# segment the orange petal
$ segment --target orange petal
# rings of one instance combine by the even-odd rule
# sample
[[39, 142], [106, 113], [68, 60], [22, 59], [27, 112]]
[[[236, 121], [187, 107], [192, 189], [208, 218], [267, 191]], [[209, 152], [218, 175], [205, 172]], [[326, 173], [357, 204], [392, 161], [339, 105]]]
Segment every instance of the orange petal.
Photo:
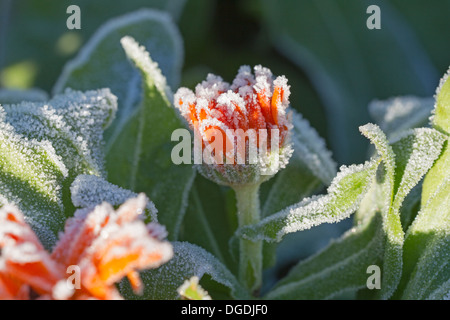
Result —
[[274, 122], [272, 116], [271, 108], [270, 103], [265, 91], [263, 90], [257, 92], [257, 99], [259, 104], [261, 108], [262, 113], [266, 121], [266, 123], [270, 123], [274, 124]]
[[85, 251], [100, 234], [101, 231], [108, 222], [110, 218], [110, 212], [113, 212], [113, 208], [108, 204], [104, 204], [96, 207], [95, 210], [90, 212], [86, 210], [79, 210], [75, 213], [74, 217], [67, 220], [64, 233], [53, 250], [52, 254], [52, 258], [62, 264], [67, 266], [76, 264]]
[[12, 277], [12, 276], [6, 274], [0, 271], [0, 300], [30, 300], [29, 291], [29, 286], [25, 284], [21, 281]]
[[[127, 201], [115, 212], [111, 209], [109, 222], [101, 230], [100, 234], [85, 250], [77, 264], [81, 267], [81, 280], [83, 289], [90, 295], [98, 299], [115, 299], [119, 297], [114, 283], [126, 276], [128, 276], [136, 290], [141, 290], [140, 281], [136, 272], [138, 270], [156, 267], [167, 261], [172, 257], [172, 248], [170, 243], [161, 241], [154, 237], [142, 220], [138, 219], [138, 211], [145, 209], [145, 196], [141, 195], [138, 197]], [[95, 215], [98, 207], [91, 214]]]
[[127, 277], [135, 293], [141, 295], [143, 292], [143, 285], [138, 272], [134, 271], [132, 271], [127, 274]]
[[283, 99], [284, 90], [280, 87], [276, 86], [274, 90], [271, 102], [271, 111], [273, 119], [275, 124], [278, 125], [278, 107], [281, 103]]
[[[51, 292], [53, 287], [63, 276], [63, 271], [62, 267], [52, 260], [49, 254], [43, 247], [39, 240], [32, 230], [25, 222], [22, 213], [15, 207], [5, 206], [0, 211], [0, 232], [1, 268], [3, 284], [8, 283], [8, 287], [11, 289], [11, 284], [17, 281], [19, 288], [21, 283], [30, 286], [36, 293], [43, 294]], [[13, 281], [4, 280], [9, 278]]]

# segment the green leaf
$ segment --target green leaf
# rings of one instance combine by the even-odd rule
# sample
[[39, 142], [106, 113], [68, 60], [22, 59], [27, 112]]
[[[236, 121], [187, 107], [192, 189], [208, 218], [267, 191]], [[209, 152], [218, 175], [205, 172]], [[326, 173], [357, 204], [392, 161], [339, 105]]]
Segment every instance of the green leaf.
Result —
[[176, 87], [179, 83], [183, 57], [182, 39], [176, 26], [168, 14], [157, 10], [143, 9], [110, 20], [101, 26], [73, 60], [67, 63], [55, 85], [53, 91], [57, 93], [68, 87], [79, 90], [108, 87], [118, 98], [119, 108], [115, 122], [105, 134], [107, 142], [107, 151], [111, 148], [124, 126], [140, 105], [142, 94], [140, 84], [141, 79], [140, 74], [127, 60], [126, 55], [119, 41], [125, 36], [132, 36], [140, 43], [145, 46], [152, 55], [152, 59], [156, 61], [172, 87]]
[[[331, 145], [338, 161], [346, 163], [363, 160], [364, 141], [354, 133], [353, 128], [369, 119], [366, 109], [360, 108], [376, 97], [395, 96], [414, 91], [418, 95], [430, 95], [433, 89], [432, 84], [438, 75], [425, 50], [417, 40], [412, 28], [390, 4], [384, 1], [382, 5], [382, 28], [378, 30], [369, 30], [366, 26], [367, 15], [366, 10], [372, 3], [366, 0], [360, 1], [331, 0], [313, 1], [287, 1], [263, 0], [263, 12], [272, 41], [278, 50], [306, 73], [320, 96], [328, 113]], [[382, 51], [384, 58], [379, 58]]]
[[416, 186], [422, 178], [430, 169], [435, 161], [441, 153], [446, 137], [437, 130], [429, 128], [417, 128], [419, 129], [410, 130], [403, 133], [399, 140], [392, 142], [392, 146], [395, 157], [395, 169], [396, 179], [394, 187], [395, 197], [393, 203], [393, 210], [399, 211], [405, 198], [414, 186]]
[[[200, 247], [186, 242], [173, 242], [174, 256], [170, 261], [157, 269], [145, 271], [140, 274], [145, 286], [143, 296], [137, 296], [133, 294], [129, 285], [125, 280], [121, 284], [121, 292], [126, 299], [169, 299], [171, 300], [180, 298], [177, 290], [184, 282], [194, 276], [196, 276], [200, 279], [206, 274], [215, 282], [228, 288], [230, 295], [235, 299], [249, 299], [248, 295], [228, 269], [212, 255]], [[205, 285], [205, 289], [211, 293]]]
[[294, 158], [298, 157], [303, 164], [324, 184], [327, 185], [331, 183], [337, 172], [336, 165], [331, 156], [331, 152], [326, 147], [325, 142], [318, 134], [314, 128], [312, 128], [307, 120], [303, 118], [301, 114], [292, 110], [293, 126], [292, 139], [293, 147], [295, 151]]
[[[399, 140], [390, 145], [381, 129], [371, 123], [360, 128], [363, 134], [374, 143], [381, 158], [378, 162], [374, 160], [359, 170], [354, 172], [366, 174], [365, 182], [358, 184], [365, 187], [357, 191], [365, 197], [362, 201], [358, 201], [357, 225], [338, 240], [316, 255], [301, 262], [267, 294], [267, 298], [290, 299], [313, 298], [322, 299], [336, 297], [345, 292], [354, 291], [365, 287], [368, 276], [366, 272], [368, 265], [383, 265], [381, 289], [376, 295], [382, 298], [389, 298], [395, 290], [400, 280], [402, 268], [402, 248], [404, 235], [400, 221], [400, 207], [409, 191], [417, 184], [439, 155], [445, 138], [437, 130], [425, 128], [407, 131]], [[341, 172], [328, 190], [328, 197], [335, 190], [340, 191], [332, 202], [338, 207], [341, 200], [349, 201], [349, 194], [347, 188], [334, 186], [337, 182], [342, 183], [338, 178]], [[383, 164], [376, 180], [375, 172], [382, 158]], [[351, 174], [347, 174], [351, 183], [355, 183]], [[264, 234], [265, 229], [256, 230]], [[257, 238], [256, 231], [252, 236]], [[309, 206], [308, 201], [304, 206]]]
[[269, 190], [264, 197], [265, 201], [262, 205], [262, 218], [279, 211], [288, 206], [298, 202], [316, 192], [324, 185], [329, 185], [336, 173], [336, 164], [332, 159], [331, 154], [327, 149], [324, 141], [310, 125], [308, 121], [302, 117], [302, 115], [293, 110], [293, 129], [291, 140], [293, 146], [294, 152], [286, 168], [280, 171], [269, 186]]
[[450, 81], [447, 73], [441, 81], [436, 94], [436, 105], [432, 122], [434, 127], [442, 133], [446, 140], [442, 153], [426, 176], [424, 182], [421, 202], [423, 206], [407, 232], [404, 248], [404, 272], [397, 296], [407, 299], [438, 299], [447, 298], [450, 291], [450, 269], [448, 265], [450, 252], [449, 247], [450, 221], [450, 174], [449, 170], [450, 160], [450, 150], [448, 146], [448, 136], [450, 120]]
[[26, 216], [27, 220], [46, 246], [50, 247], [57, 240], [57, 232], [63, 229], [65, 219], [73, 214], [69, 188], [73, 180], [80, 174], [102, 175], [104, 173], [102, 148], [103, 130], [109, 125], [117, 107], [115, 96], [107, 89], [97, 91], [79, 92], [67, 90], [64, 95], [58, 95], [48, 102], [26, 102], [16, 105], [6, 105], [0, 108], [0, 204], [12, 203], [17, 205]]
[[169, 233], [169, 239], [176, 241], [186, 208], [190, 188], [195, 176], [195, 172], [191, 165], [175, 165], [171, 158], [171, 151], [174, 145], [171, 141], [172, 132], [176, 129], [184, 127], [171, 103], [172, 99], [172, 94], [157, 64], [151, 60], [149, 54], [130, 37], [124, 37], [121, 42], [126, 53], [131, 62], [142, 74], [142, 102], [126, 121], [108, 150], [107, 157], [108, 180], [121, 187], [137, 192], [144, 192], [153, 200], [160, 213], [159, 218], [160, 223], [166, 226]]
[[420, 209], [421, 203], [422, 181], [412, 189], [403, 202], [400, 211], [401, 224], [402, 224], [404, 230], [407, 230], [415, 218]]
[[368, 275], [367, 268], [372, 265], [378, 265], [382, 259], [383, 251], [383, 234], [381, 226], [382, 220], [380, 214], [374, 214], [368, 222], [357, 226], [349, 230], [339, 239], [331, 242], [325, 249], [301, 262], [291, 269], [287, 276], [282, 279], [264, 298], [269, 299], [329, 299], [338, 297], [342, 294], [366, 287]]
[[375, 159], [362, 165], [342, 166], [339, 173], [333, 180], [326, 195], [316, 196], [311, 197], [304, 200], [264, 219], [260, 223], [238, 229], [235, 235], [254, 241], [259, 240], [263, 240], [271, 242], [279, 242], [286, 234], [308, 229], [323, 223], [331, 223], [340, 221], [350, 216], [356, 209], [365, 193], [366, 193], [374, 176], [380, 160]]
[[383, 218], [383, 227], [385, 235], [385, 252], [383, 264], [383, 275], [379, 297], [386, 299], [392, 296], [400, 281], [402, 273], [404, 233], [400, 218], [400, 208], [405, 198], [410, 191], [422, 178], [431, 167], [440, 154], [445, 140], [444, 136], [434, 129], [422, 128], [408, 131], [396, 142], [389, 146], [385, 135], [377, 125], [368, 124], [360, 128], [361, 132], [375, 145], [383, 160], [384, 177], [379, 182], [383, 192], [384, 203], [380, 207]]
[[200, 175], [197, 175], [190, 192], [188, 204], [185, 216], [180, 231], [180, 239], [200, 246], [212, 254], [232, 271], [236, 271], [237, 265], [230, 255], [227, 244], [229, 239], [232, 235], [235, 228], [232, 223], [226, 209], [225, 197], [223, 187], [219, 186]]
[[405, 274], [403, 284], [405, 287], [401, 297], [404, 299], [443, 299], [449, 295], [450, 291], [450, 268], [448, 264], [450, 260], [450, 252], [449, 248], [450, 242], [450, 179], [448, 175], [444, 182], [443, 182], [421, 210], [412, 225], [408, 230], [405, 242]]
[[[113, 206], [118, 206], [122, 204], [127, 200], [138, 196], [139, 195], [129, 190], [124, 189], [110, 183], [101, 177], [93, 175], [79, 175], [73, 182], [70, 189], [72, 202], [75, 207], [80, 208], [92, 208], [105, 202], [107, 202]], [[146, 201], [146, 222], [157, 222], [157, 210], [153, 202], [148, 199]]]
[[446, 134], [450, 134], [450, 80], [449, 82], [450, 74], [450, 68], [440, 81], [440, 83], [436, 91], [436, 105], [434, 110], [434, 114], [432, 122], [433, 126], [438, 129], [446, 133]]

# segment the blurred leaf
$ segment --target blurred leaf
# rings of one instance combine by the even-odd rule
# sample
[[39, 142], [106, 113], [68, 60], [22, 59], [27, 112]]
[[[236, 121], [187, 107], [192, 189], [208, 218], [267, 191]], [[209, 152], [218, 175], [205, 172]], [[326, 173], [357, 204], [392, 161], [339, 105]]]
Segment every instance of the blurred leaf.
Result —
[[23, 101], [41, 102], [49, 100], [47, 93], [39, 89], [18, 90], [16, 89], [0, 89], [0, 105], [11, 104], [18, 104]]
[[357, 125], [368, 120], [368, 115], [365, 107], [371, 99], [413, 93], [419, 95], [431, 95], [437, 74], [428, 57], [416, 38], [410, 26], [402, 20], [387, 2], [380, 3], [382, 14], [382, 28], [378, 30], [369, 30], [366, 26], [366, 9], [372, 3], [368, 1], [337, 1], [333, 0], [313, 1], [299, 1], [289, 0], [285, 1], [263, 0], [265, 16], [272, 40], [277, 48], [288, 58], [307, 73], [323, 101], [328, 113], [330, 128], [330, 137], [333, 149], [339, 162], [361, 161], [364, 155], [361, 151], [365, 149], [363, 140], [359, 139], [354, 130]]
[[390, 140], [395, 137], [402, 134], [406, 130], [417, 127], [428, 126], [429, 122], [429, 118], [434, 106], [434, 100], [432, 97], [426, 98], [420, 98], [412, 96], [406, 96], [404, 97], [398, 97], [385, 100], [374, 100], [369, 105], [369, 111], [372, 117]]
[[33, 84], [35, 80], [38, 68], [35, 62], [29, 60], [25, 60], [11, 65], [4, 69], [0, 73], [0, 85], [4, 87], [10, 88], [14, 88], [25, 89], [30, 88]]
[[421, 202], [422, 180], [414, 187], [406, 197], [401, 206], [400, 211], [401, 224], [402, 224], [404, 230], [408, 230], [409, 227], [414, 220], [416, 216], [420, 209]]
[[[28, 85], [40, 87], [49, 92], [65, 61], [70, 58], [73, 51], [66, 52], [67, 46], [61, 51], [61, 43], [68, 34], [77, 37], [76, 43], [78, 47], [87, 39], [107, 20], [120, 15], [143, 8], [153, 8], [169, 13], [174, 19], [178, 19], [182, 12], [186, 0], [139, 0], [116, 2], [112, 3], [108, 0], [99, 0], [95, 1], [85, 0], [29, 0], [25, 1], [7, 1], [9, 5], [4, 6], [1, 13], [6, 23], [0, 26], [6, 37], [4, 44], [5, 66], [9, 66], [22, 61], [31, 61], [36, 67], [36, 78]], [[81, 10], [81, 30], [68, 30], [65, 23], [69, 16], [65, 11], [69, 5], [78, 5]], [[104, 86], [95, 87], [79, 89], [84, 90], [99, 88]], [[69, 45], [73, 46], [75, 42], [71, 41]]]
[[401, 23], [408, 24], [413, 31], [415, 40], [420, 41], [433, 63], [441, 72], [445, 72], [449, 65], [449, 58], [450, 44], [447, 34], [440, 31], [450, 29], [450, 20], [447, 18], [450, 11], [450, 1], [434, 1], [432, 6], [424, 6], [422, 1], [418, 0], [411, 0], [406, 2], [402, 0], [392, 0], [386, 4], [391, 6], [390, 8], [396, 10], [396, 17], [402, 20]]
[[249, 299], [248, 295], [228, 269], [212, 255], [203, 249], [195, 245], [185, 242], [173, 242], [174, 256], [169, 262], [157, 269], [145, 271], [140, 274], [145, 286], [143, 296], [138, 296], [134, 295], [128, 283], [124, 281], [121, 284], [121, 292], [126, 299], [149, 299], [158, 300], [160, 299], [171, 300], [179, 298], [178, 289], [185, 281], [193, 276], [197, 276], [200, 280], [205, 275], [209, 275], [213, 281], [226, 287], [234, 299]]
[[115, 96], [107, 89], [97, 91], [79, 92], [67, 90], [64, 95], [58, 95], [48, 102], [23, 102], [17, 105], [6, 105], [0, 109], [0, 204], [12, 203], [17, 205], [27, 218], [27, 222], [31, 225], [48, 249], [55, 243], [58, 231], [62, 231], [65, 219], [73, 214], [69, 188], [73, 180], [80, 174], [102, 175], [104, 171], [103, 164], [102, 139], [103, 131], [111, 121], [117, 108]]
[[175, 165], [170, 157], [173, 146], [171, 139], [172, 132], [176, 129], [184, 127], [171, 104], [172, 94], [157, 64], [153, 62], [145, 48], [140, 46], [130, 37], [124, 37], [121, 42], [126, 53], [131, 62], [142, 74], [142, 102], [126, 120], [107, 153], [107, 167], [110, 181], [119, 186], [138, 192], [144, 192], [153, 200], [160, 213], [159, 218], [161, 224], [165, 225], [169, 233], [169, 239], [177, 240], [179, 231], [186, 209], [190, 189], [196, 173], [191, 165]]

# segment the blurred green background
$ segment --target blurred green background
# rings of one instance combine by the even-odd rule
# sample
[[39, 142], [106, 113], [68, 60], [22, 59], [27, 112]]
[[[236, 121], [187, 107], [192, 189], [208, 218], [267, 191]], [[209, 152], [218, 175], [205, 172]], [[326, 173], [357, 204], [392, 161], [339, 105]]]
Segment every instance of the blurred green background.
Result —
[[[367, 157], [367, 142], [359, 135], [358, 126], [371, 121], [366, 107], [371, 100], [401, 95], [431, 96], [450, 63], [450, 0], [403, 0], [381, 1], [349, 0], [170, 0], [91, 1], [41, 0], [0, 0], [0, 88], [41, 88], [50, 94], [53, 86], [65, 63], [76, 55], [80, 48], [100, 25], [109, 19], [143, 7], [155, 8], [169, 12], [179, 27], [184, 40], [185, 57], [181, 85], [191, 87], [205, 78], [209, 71], [218, 74], [228, 81], [232, 81], [240, 65], [252, 65], [261, 64], [270, 68], [275, 75], [287, 75], [292, 91], [291, 105], [302, 113], [326, 140], [338, 164], [361, 162]], [[81, 30], [69, 30], [65, 27], [68, 15], [65, 8], [76, 3], [81, 9]], [[367, 6], [377, 4], [381, 10], [381, 30], [369, 30], [366, 26]]]

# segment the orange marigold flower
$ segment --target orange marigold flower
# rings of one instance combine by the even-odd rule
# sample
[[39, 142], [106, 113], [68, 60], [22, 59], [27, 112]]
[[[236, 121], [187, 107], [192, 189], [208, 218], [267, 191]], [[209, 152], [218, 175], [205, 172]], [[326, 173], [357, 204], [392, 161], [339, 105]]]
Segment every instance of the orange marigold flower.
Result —
[[[46, 251], [32, 230], [25, 222], [22, 214], [17, 208], [10, 206], [3, 207], [0, 212], [0, 299], [28, 299], [36, 297], [43, 299], [122, 299], [114, 284], [124, 277], [128, 277], [135, 292], [140, 293], [143, 288], [137, 270], [157, 267], [170, 259], [173, 253], [170, 243], [162, 240], [166, 235], [164, 227], [154, 223], [146, 225], [140, 218], [145, 209], [146, 198], [143, 194], [138, 197], [127, 201], [116, 212], [110, 204], [104, 203], [91, 210], [83, 209], [77, 210], [73, 218], [68, 219], [63, 233], [51, 254]], [[78, 287], [68, 280], [72, 273], [67, 270], [74, 266], [78, 269], [80, 282]]]
[[196, 86], [195, 93], [187, 88], [180, 88], [175, 95], [174, 103], [195, 133], [201, 139], [200, 150], [204, 159], [205, 150], [211, 151], [212, 161], [205, 161], [206, 165], [199, 166], [200, 172], [218, 183], [232, 186], [236, 185], [260, 183], [273, 175], [287, 164], [292, 152], [289, 142], [289, 131], [292, 127], [290, 116], [287, 110], [289, 105], [290, 87], [285, 76], [280, 76], [273, 79], [272, 71], [259, 65], [254, 67], [254, 74], [249, 66], [242, 66], [231, 85], [223, 81], [221, 77], [209, 74], [206, 80]]

